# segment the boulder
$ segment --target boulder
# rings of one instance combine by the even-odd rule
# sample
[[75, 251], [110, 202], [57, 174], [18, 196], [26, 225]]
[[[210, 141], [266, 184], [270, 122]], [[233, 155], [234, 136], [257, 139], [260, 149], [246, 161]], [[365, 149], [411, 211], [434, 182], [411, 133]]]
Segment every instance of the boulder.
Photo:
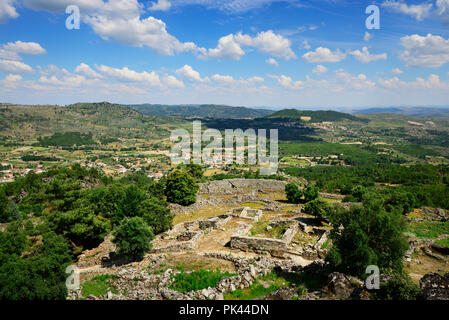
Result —
[[423, 276], [420, 281], [420, 285], [422, 292], [423, 298], [426, 300], [449, 300], [449, 272], [442, 276], [436, 273], [430, 273]]

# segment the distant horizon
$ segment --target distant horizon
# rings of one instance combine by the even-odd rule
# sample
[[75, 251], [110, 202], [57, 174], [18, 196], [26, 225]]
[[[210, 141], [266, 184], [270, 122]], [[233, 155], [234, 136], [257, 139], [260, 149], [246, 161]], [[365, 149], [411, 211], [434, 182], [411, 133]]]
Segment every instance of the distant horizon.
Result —
[[185, 103], [175, 104], [153, 103], [123, 103], [107, 101], [80, 101], [68, 104], [53, 104], [49, 103], [37, 104], [15, 103], [11, 102], [0, 102], [0, 105], [6, 105], [39, 106], [54, 106], [65, 107], [81, 103], [107, 103], [125, 106], [152, 105], [159, 105], [168, 107], [185, 106], [208, 106], [239, 107], [272, 111], [276, 111], [288, 109], [293, 109], [306, 111], [308, 110], [313, 111], [317, 110], [320, 111], [355, 111], [360, 110], [381, 109], [402, 108], [417, 109], [421, 108], [426, 109], [449, 109], [449, 105], [399, 105], [377, 106], [317, 106], [300, 106], [302, 107], [294, 106], [264, 106], [242, 105], [234, 105], [211, 103]]

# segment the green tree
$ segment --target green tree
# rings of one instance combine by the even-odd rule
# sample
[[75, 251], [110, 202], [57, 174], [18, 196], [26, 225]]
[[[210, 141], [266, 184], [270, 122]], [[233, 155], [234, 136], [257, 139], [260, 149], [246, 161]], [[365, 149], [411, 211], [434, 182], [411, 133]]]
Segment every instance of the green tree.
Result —
[[172, 223], [174, 216], [171, 212], [167, 205], [166, 201], [152, 197], [142, 202], [139, 208], [139, 216], [142, 217], [147, 224], [152, 230], [154, 234], [159, 234], [168, 230], [172, 227]]
[[288, 183], [285, 187], [285, 191], [288, 202], [293, 203], [300, 203], [302, 195], [302, 193], [301, 191], [296, 184], [292, 183]]
[[113, 241], [117, 246], [118, 253], [126, 256], [135, 260], [143, 259], [142, 258], [152, 247], [151, 241], [154, 239], [154, 235], [150, 228], [141, 217], [133, 217], [131, 218], [124, 218], [117, 229], [113, 233], [114, 236]]
[[307, 203], [318, 198], [319, 194], [319, 188], [311, 184], [308, 184], [304, 190], [303, 192], [304, 198], [304, 202]]
[[202, 178], [204, 173], [203, 169], [202, 169], [201, 165], [191, 163], [187, 165], [187, 173], [188, 173], [194, 178], [198, 180]]
[[353, 208], [349, 210], [341, 210], [332, 216], [333, 229], [330, 235], [333, 245], [326, 258], [330, 263], [332, 267], [338, 271], [356, 276], [365, 277], [365, 270], [368, 265], [377, 265], [384, 273], [395, 272], [400, 272], [402, 269], [402, 261], [404, 254], [408, 247], [408, 244], [403, 235], [406, 228], [404, 217], [399, 212], [386, 212], [382, 206], [382, 201], [376, 201], [377, 199], [365, 198], [363, 207], [359, 206]]
[[[63, 237], [51, 232], [42, 235], [42, 244], [24, 246], [25, 235], [19, 231], [17, 232], [4, 232], [8, 238], [20, 238], [20, 241], [6, 245], [9, 249], [5, 251], [5, 239], [0, 235], [0, 300], [64, 300], [67, 295], [67, 289], [65, 285], [66, 276], [65, 269], [71, 262], [69, 247]], [[11, 249], [11, 245], [16, 246]]]
[[196, 194], [199, 188], [198, 184], [195, 181], [189, 174], [183, 171], [179, 170], [175, 170], [168, 175], [166, 183], [166, 187], [165, 191], [168, 202], [179, 204], [185, 206], [187, 206], [196, 202]]
[[305, 212], [312, 215], [316, 218], [320, 220], [322, 220], [327, 217], [330, 212], [332, 208], [331, 207], [327, 202], [323, 200], [318, 198], [307, 203], [304, 208], [304, 212]]

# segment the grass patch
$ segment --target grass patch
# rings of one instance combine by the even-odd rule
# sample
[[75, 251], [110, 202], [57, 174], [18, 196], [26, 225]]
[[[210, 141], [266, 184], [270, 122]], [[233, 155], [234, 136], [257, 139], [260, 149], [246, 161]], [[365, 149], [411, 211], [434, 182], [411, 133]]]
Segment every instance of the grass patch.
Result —
[[90, 280], [86, 281], [82, 286], [82, 294], [84, 298], [90, 295], [99, 296], [103, 296], [109, 291], [117, 295], [118, 291], [110, 287], [110, 280], [115, 279], [116, 275], [104, 274], [96, 276]]
[[271, 238], [276, 239], [281, 239], [286, 230], [290, 225], [291, 224], [286, 224], [278, 226], [272, 227], [271, 229], [267, 230], [267, 228], [270, 222], [268, 221], [257, 221], [253, 226], [250, 231], [250, 236], [253, 237]]
[[248, 207], [252, 209], [259, 209], [264, 207], [265, 206], [259, 203], [254, 203], [250, 202], [248, 203], [244, 203], [240, 206], [243, 207]]
[[443, 239], [435, 241], [435, 243], [443, 245], [447, 247], [449, 247], [449, 238], [444, 238], [446, 239]]
[[229, 293], [225, 293], [224, 296], [225, 300], [251, 300], [262, 297], [265, 295], [284, 287], [288, 287], [295, 284], [297, 292], [296, 299], [300, 296], [306, 294], [310, 290], [314, 291], [322, 287], [325, 283], [326, 279], [318, 276], [303, 273], [299, 274], [295, 273], [284, 273], [272, 271], [272, 272], [264, 276], [260, 276], [253, 282], [251, 286], [245, 289], [239, 289]]
[[410, 225], [410, 231], [418, 237], [422, 238], [433, 239], [441, 235], [445, 234], [449, 234], [449, 221], [442, 222], [438, 221], [427, 221], [425, 222], [415, 222]]
[[180, 273], [173, 276], [174, 280], [170, 287], [170, 288], [179, 292], [183, 293], [205, 289], [211, 287], [216, 287], [222, 278], [227, 277], [235, 276], [235, 274], [227, 272], [221, 273], [223, 272], [217, 271], [200, 270], [198, 271], [194, 271], [190, 273], [186, 273], [183, 271]]

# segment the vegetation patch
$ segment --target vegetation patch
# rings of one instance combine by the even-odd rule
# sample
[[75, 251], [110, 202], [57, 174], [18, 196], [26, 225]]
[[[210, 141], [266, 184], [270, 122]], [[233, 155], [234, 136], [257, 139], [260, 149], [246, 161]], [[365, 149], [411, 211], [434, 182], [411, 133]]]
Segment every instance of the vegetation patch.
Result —
[[236, 276], [236, 274], [225, 272], [223, 273], [217, 270], [217, 271], [200, 270], [187, 273], [183, 271], [173, 276], [174, 281], [170, 286], [170, 288], [179, 292], [183, 293], [205, 289], [211, 287], [211, 288], [216, 287], [221, 279], [225, 277], [229, 277]]
[[108, 290], [117, 295], [118, 291], [111, 287], [111, 280], [115, 279], [116, 275], [104, 274], [102, 275], [96, 276], [90, 280], [86, 281], [82, 286], [82, 294], [84, 298], [90, 295], [98, 296], [102, 296], [107, 294]]

